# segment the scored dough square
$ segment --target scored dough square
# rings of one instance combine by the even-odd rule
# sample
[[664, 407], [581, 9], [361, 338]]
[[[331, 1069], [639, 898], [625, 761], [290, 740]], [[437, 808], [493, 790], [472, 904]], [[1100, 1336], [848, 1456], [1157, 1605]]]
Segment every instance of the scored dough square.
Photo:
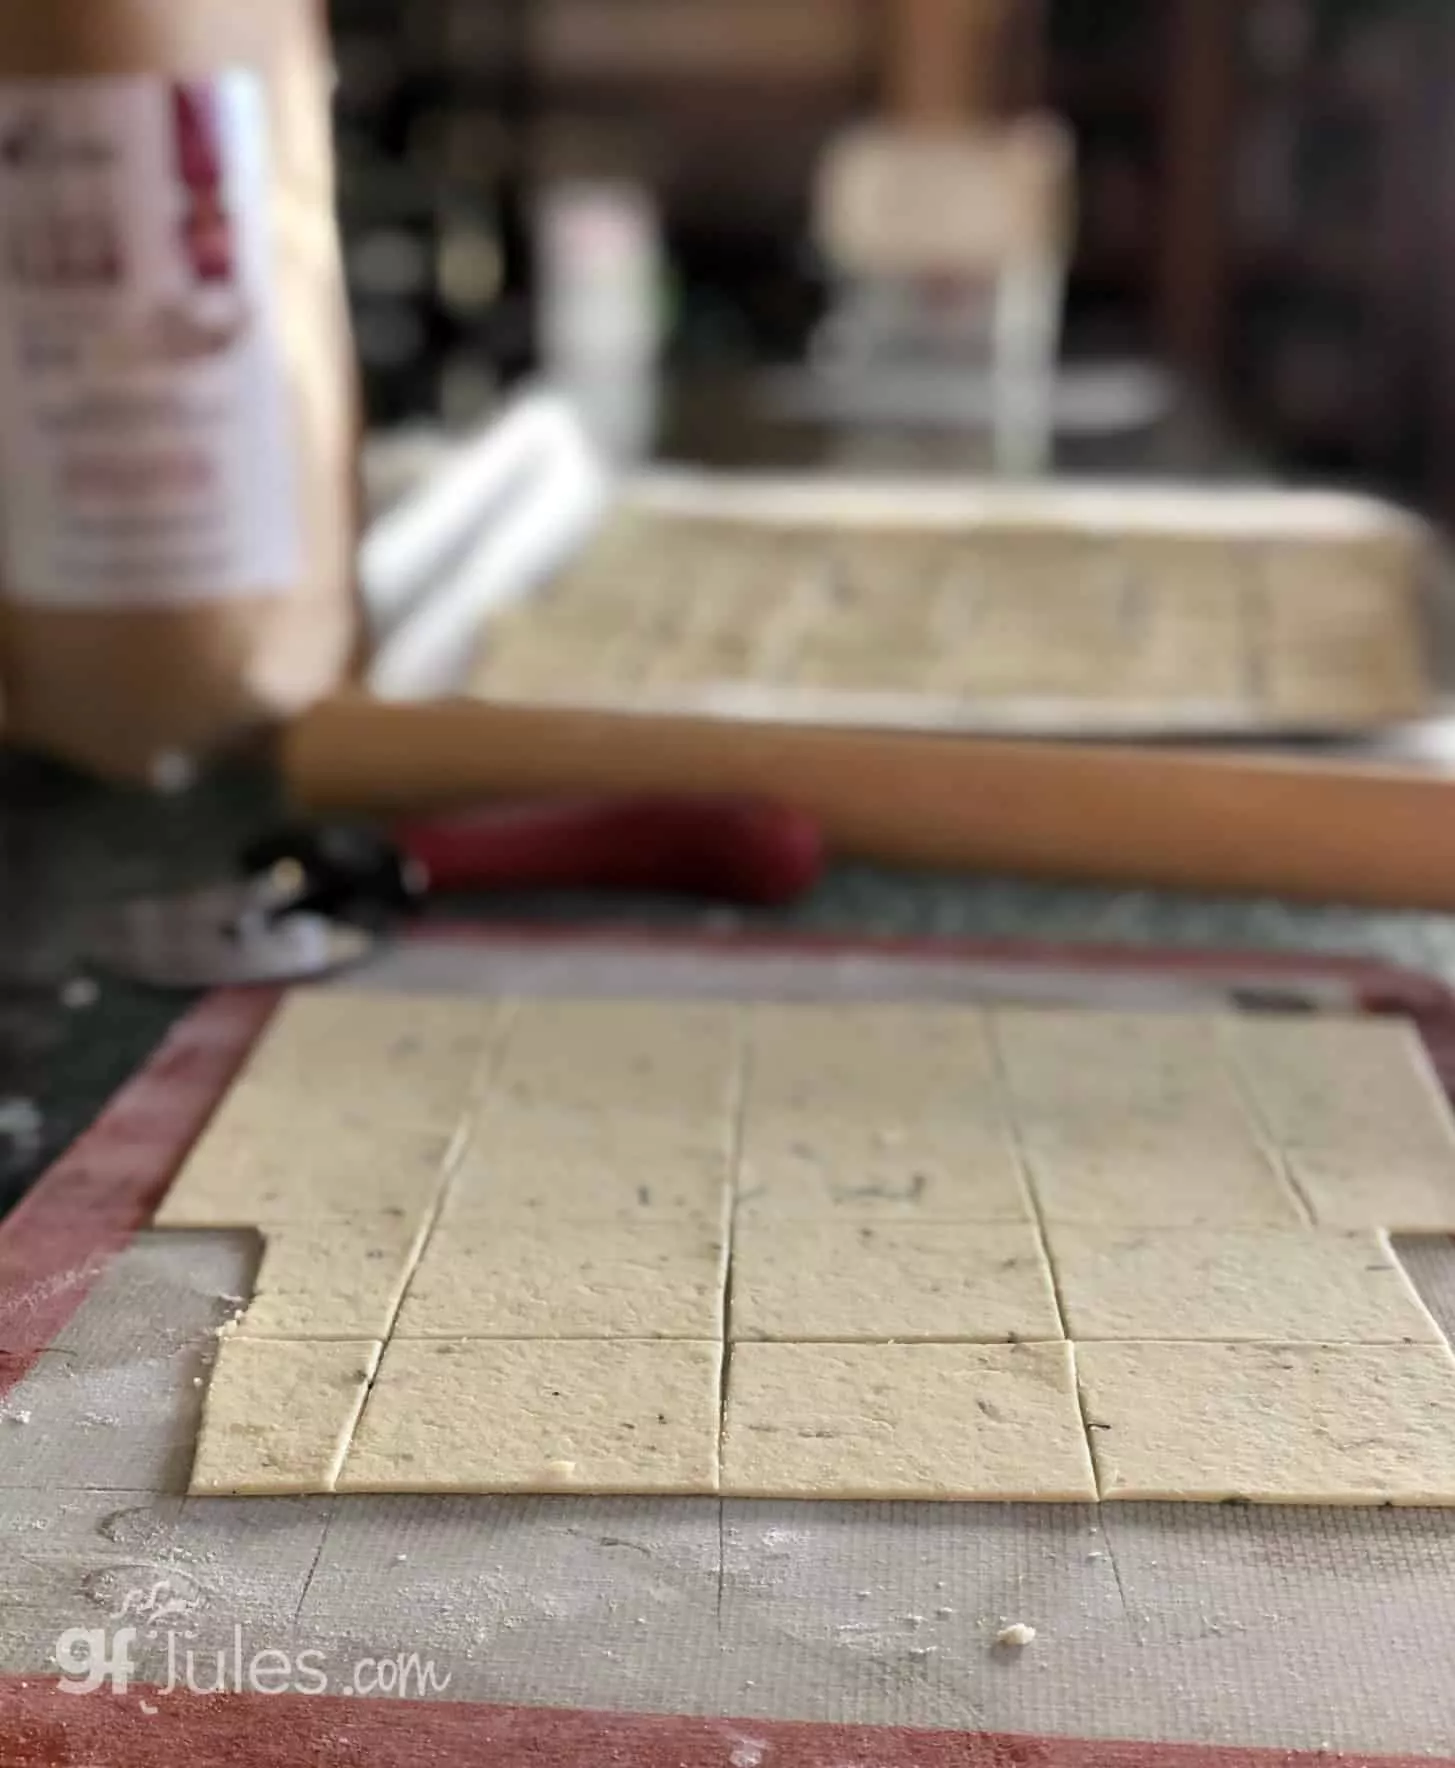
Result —
[[1234, 1066], [1271, 1138], [1280, 1146], [1326, 1148], [1351, 1145], [1383, 1153], [1416, 1151], [1444, 1156], [1455, 1169], [1455, 1119], [1418, 1031], [1408, 1022], [1389, 1019], [1258, 1015], [1225, 1022], [1223, 1033]]
[[416, 1270], [394, 1332], [398, 1338], [711, 1339], [722, 1337], [727, 1248], [722, 1234], [689, 1223], [652, 1221], [588, 1225], [549, 1221], [538, 1226], [516, 1227], [474, 1223], [452, 1224], [435, 1234]]
[[194, 1495], [324, 1494], [333, 1489], [380, 1354], [378, 1342], [314, 1341], [301, 1343], [264, 1339], [222, 1339], [206, 1396], [202, 1426], [189, 1488]]
[[1333, 1228], [1375, 1228], [1414, 1233], [1455, 1231], [1455, 1118], [1417, 1030], [1394, 1020], [1257, 1017], [1229, 1023], [1224, 1030], [1232, 1062], [1268, 1135], [1280, 1148], [1290, 1176], [1307, 1200], [1317, 1224]]
[[238, 1082], [237, 1094], [258, 1095], [260, 1105], [269, 1101], [304, 1102], [329, 1094], [347, 1102], [352, 1111], [372, 1122], [452, 1130], [480, 1082], [510, 1016], [508, 1003], [404, 994], [306, 990], [290, 992], [262, 1035]]
[[1441, 1156], [1393, 1150], [1385, 1154], [1349, 1147], [1314, 1150], [1288, 1148], [1283, 1156], [1289, 1176], [1308, 1203], [1317, 1225], [1333, 1230], [1381, 1226], [1396, 1234], [1455, 1234], [1455, 1168]]
[[506, 1101], [490, 1104], [475, 1117], [466, 1134], [460, 1167], [489, 1166], [500, 1169], [591, 1169], [608, 1165], [615, 1169], [717, 1159], [725, 1163], [733, 1150], [736, 1123], [726, 1112], [693, 1116], [628, 1108], [570, 1110], [549, 1105], [525, 1106]]
[[725, 1117], [734, 1107], [740, 1063], [740, 1013], [737, 1007], [674, 1001], [583, 1001], [535, 1000], [520, 1003], [492, 1084], [492, 1096], [522, 1103], [551, 1105], [559, 1110], [610, 1111], [622, 1109], [691, 1119]]
[[1063, 1336], [1049, 1265], [1034, 1227], [900, 1223], [849, 1224], [836, 1222], [743, 1225], [735, 1236], [730, 1336], [737, 1340], [846, 1342], [1058, 1340]]
[[1219, 1019], [1211, 1015], [1022, 1010], [996, 1013], [994, 1026], [1029, 1182], [1046, 1219], [1116, 1226], [1303, 1225], [1307, 1215], [1262, 1141], [1225, 1064]]
[[1299, 1346], [1099, 1343], [1076, 1346], [1076, 1361], [1102, 1499], [1337, 1504], [1455, 1505], [1455, 1359], [1447, 1348], [1422, 1346]]
[[854, 1112], [757, 1116], [750, 1111], [743, 1129], [738, 1171], [738, 1204], [744, 1219], [781, 1220], [808, 1219], [997, 1222], [1032, 1221], [1033, 1212], [1016, 1148], [1009, 1134], [998, 1135], [995, 1123], [966, 1118], [962, 1123], [928, 1117], [875, 1117]]
[[723, 1450], [722, 1492], [732, 1497], [1094, 1501], [1095, 1485], [1075, 1390], [1069, 1345], [844, 1345], [741, 1343], [731, 1347]]
[[1128, 1121], [1120, 1126], [1081, 1134], [1041, 1130], [1023, 1132], [1021, 1144], [1030, 1184], [1046, 1221], [1129, 1227], [1263, 1226], [1292, 1228], [1305, 1224], [1306, 1217], [1271, 1157], [1252, 1139]]
[[717, 1491], [721, 1345], [716, 1343], [612, 1341], [396, 1340], [389, 1345], [338, 1484], [341, 1491], [406, 1492], [469, 1492], [712, 1493]]
[[330, 1220], [389, 1213], [417, 1225], [434, 1210], [457, 1140], [452, 1134], [395, 1126], [368, 1125], [320, 1100], [309, 1106], [300, 1101], [265, 1124], [246, 1125], [222, 1112], [206, 1130], [155, 1216], [156, 1226], [242, 1228], [275, 1222]]
[[441, 1212], [442, 1220], [530, 1223], [674, 1220], [722, 1225], [726, 1220], [730, 1197], [730, 1163], [727, 1149], [710, 1153], [689, 1141], [674, 1154], [653, 1136], [640, 1139], [611, 1125], [593, 1147], [583, 1143], [556, 1157], [521, 1156], [507, 1147], [476, 1146], [467, 1151], [451, 1181]]
[[980, 1011], [942, 1007], [830, 1005], [786, 1005], [755, 1008], [750, 1020], [747, 1102], [749, 1116], [802, 1111], [822, 1117], [827, 1110], [897, 1121], [938, 1110], [958, 1117], [970, 1102], [992, 1100], [998, 1083], [986, 1016]]
[[1224, 1066], [1216, 1016], [1201, 1014], [1026, 1008], [998, 1010], [991, 1015], [991, 1027], [1016, 1123], [1100, 1121], [1123, 1116], [1182, 1119], [1190, 1113], [1217, 1120], [1240, 1116], [1238, 1093]]
[[337, 1222], [272, 1225], [262, 1229], [265, 1245], [252, 1299], [236, 1329], [238, 1336], [286, 1339], [386, 1339], [424, 1237], [424, 1224], [396, 1217], [359, 1217]]
[[1292, 1230], [1118, 1230], [1049, 1225], [1048, 1241], [1069, 1337], [1076, 1341], [1118, 1340], [1351, 1344], [1443, 1343], [1443, 1337], [1383, 1236], [1370, 1233], [1349, 1235]]

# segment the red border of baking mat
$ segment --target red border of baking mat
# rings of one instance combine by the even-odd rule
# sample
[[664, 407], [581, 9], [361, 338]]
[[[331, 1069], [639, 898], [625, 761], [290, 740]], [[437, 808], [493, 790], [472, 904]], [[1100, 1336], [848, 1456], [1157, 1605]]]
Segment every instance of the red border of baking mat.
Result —
[[290, 1696], [181, 1696], [159, 1700], [151, 1711], [112, 1695], [71, 1696], [39, 1686], [0, 1682], [0, 1762], [6, 1768], [282, 1768], [591, 1768], [1450, 1768], [1436, 1759], [1053, 1738], [1018, 1734], [963, 1733], [812, 1723], [756, 1722], [536, 1708]]
[[[135, 1697], [69, 1695], [40, 1674], [0, 1678], [0, 1768], [385, 1768], [473, 1768], [489, 1760], [508, 1768], [975, 1768], [1390, 1768], [1455, 1768], [1455, 1760], [1280, 1750], [608, 1713], [456, 1703], [245, 1694], [171, 1699], [139, 1688]], [[0, 1225], [0, 1398], [20, 1381], [81, 1304], [108, 1264], [149, 1221], [173, 1176], [281, 998], [279, 990], [219, 990], [182, 1018], [148, 1062]], [[1152, 950], [962, 941], [663, 934], [645, 929], [473, 928], [428, 931], [419, 937], [495, 943], [647, 945], [725, 954], [742, 951], [874, 956], [962, 963], [1233, 978], [1301, 977], [1349, 984], [1369, 1011], [1402, 1012], [1416, 1020], [1446, 1085], [1455, 1088], [1455, 995], [1431, 978], [1380, 963], [1318, 954]]]

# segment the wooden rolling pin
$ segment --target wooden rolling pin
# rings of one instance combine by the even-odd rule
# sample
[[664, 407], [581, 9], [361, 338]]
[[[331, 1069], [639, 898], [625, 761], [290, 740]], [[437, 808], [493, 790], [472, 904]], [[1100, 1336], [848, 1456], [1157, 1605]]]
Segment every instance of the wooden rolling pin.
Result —
[[687, 717], [493, 705], [468, 699], [392, 706], [355, 695], [325, 703], [290, 729], [284, 740], [284, 769], [294, 798], [309, 811], [372, 813], [426, 810], [494, 799], [629, 793], [747, 794], [773, 798], [816, 816], [831, 853], [906, 865], [1387, 906], [1455, 910], [1455, 781], [1394, 767], [1274, 755], [990, 740]]

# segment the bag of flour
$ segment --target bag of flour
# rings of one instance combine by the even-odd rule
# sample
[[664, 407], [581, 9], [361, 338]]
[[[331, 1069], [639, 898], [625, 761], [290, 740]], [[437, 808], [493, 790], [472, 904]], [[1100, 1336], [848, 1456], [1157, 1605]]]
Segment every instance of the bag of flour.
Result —
[[327, 44], [318, 0], [29, 0], [0, 8], [0, 702], [6, 734], [111, 773], [166, 776], [187, 760], [296, 712], [336, 685], [351, 665], [359, 630], [355, 589], [357, 402], [334, 207]]

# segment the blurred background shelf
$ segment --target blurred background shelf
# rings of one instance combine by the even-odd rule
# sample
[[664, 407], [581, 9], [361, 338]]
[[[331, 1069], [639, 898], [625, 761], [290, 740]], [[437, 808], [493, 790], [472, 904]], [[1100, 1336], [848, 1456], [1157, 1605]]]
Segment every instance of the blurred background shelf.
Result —
[[[1078, 139], [1080, 228], [1069, 293], [1068, 334], [1073, 355], [1140, 350], [1174, 367], [1207, 399], [1219, 400], [1294, 473], [1337, 472], [1455, 513], [1455, 149], [1443, 99], [1455, 74], [1455, 8], [1436, 0], [1016, 0], [1007, 22], [998, 107], [1050, 107], [1067, 118]], [[465, 422], [533, 361], [529, 194], [545, 177], [589, 170], [637, 179], [656, 193], [670, 245], [673, 360], [713, 372], [800, 356], [825, 299], [822, 270], [807, 242], [808, 193], [823, 144], [883, 92], [889, 0], [472, 0], [332, 0], [339, 47], [344, 206], [372, 418], [383, 424], [430, 416]]]

